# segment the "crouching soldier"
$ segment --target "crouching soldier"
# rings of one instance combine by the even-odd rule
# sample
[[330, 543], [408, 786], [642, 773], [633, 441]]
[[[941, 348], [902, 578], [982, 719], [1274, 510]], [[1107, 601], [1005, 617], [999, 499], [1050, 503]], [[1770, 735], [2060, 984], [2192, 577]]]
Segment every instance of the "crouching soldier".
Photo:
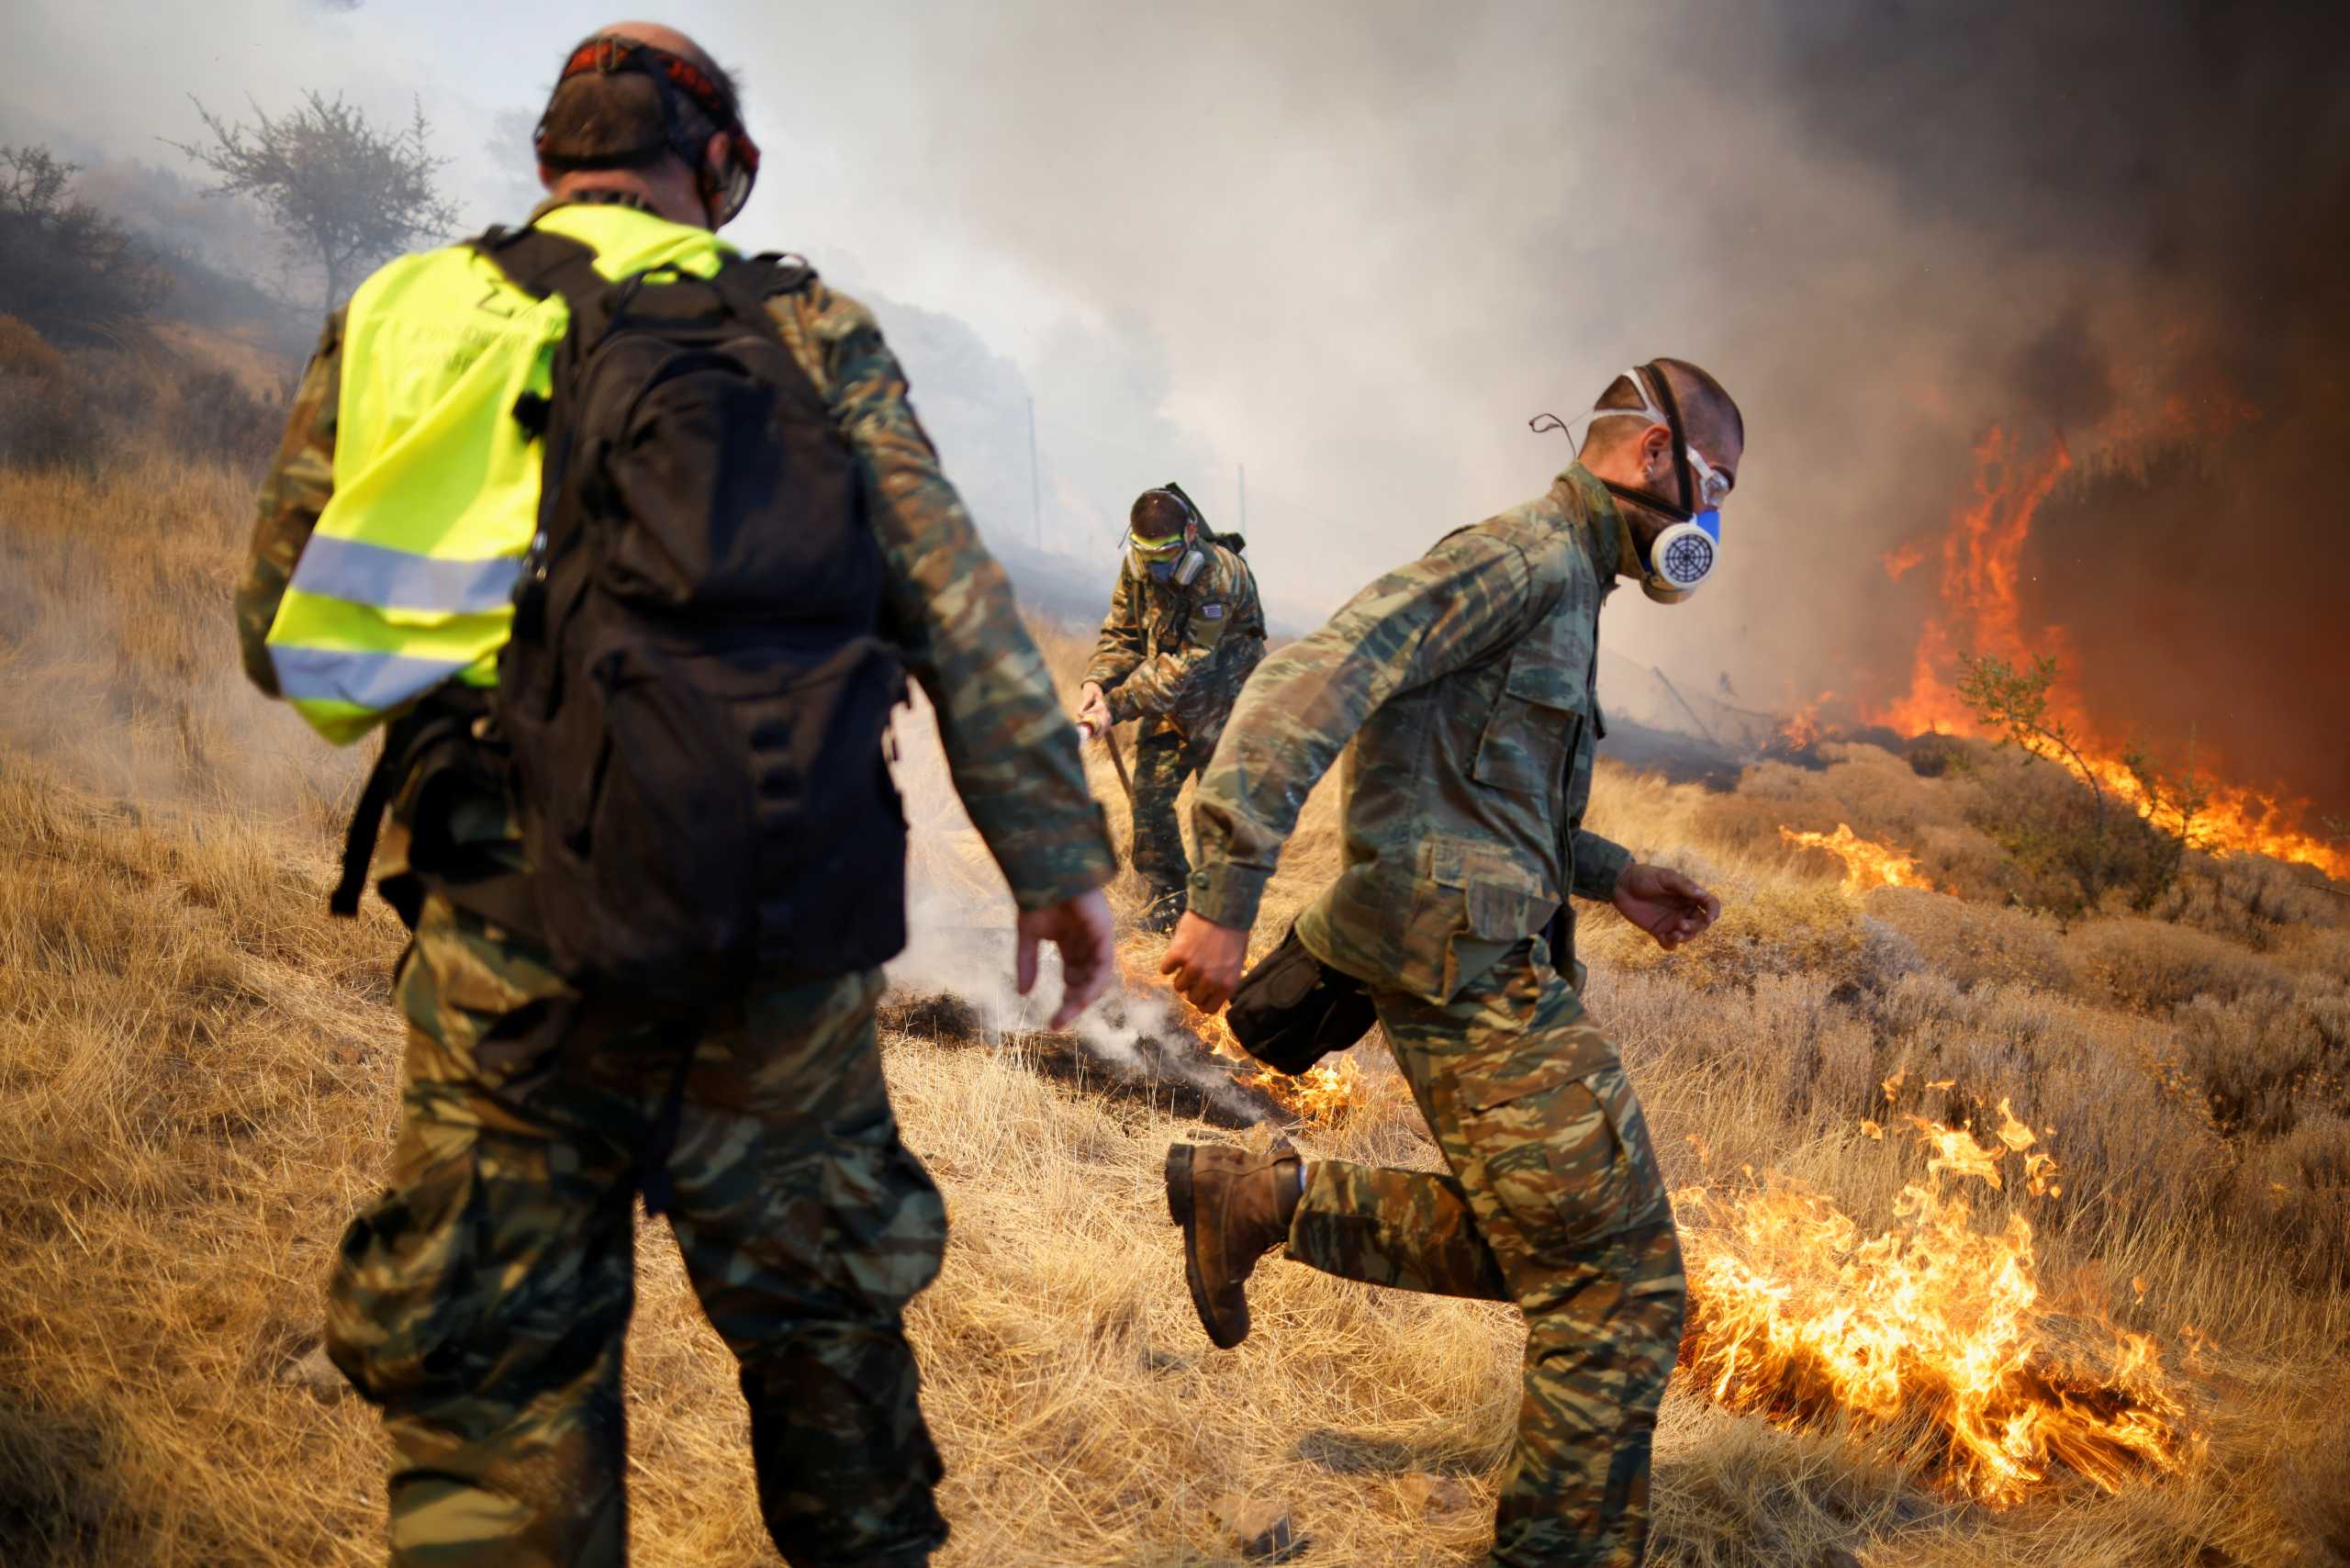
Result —
[[1263, 889], [1310, 789], [1351, 739], [1340, 877], [1297, 921], [1292, 936], [1322, 966], [1365, 987], [1386, 1041], [1449, 1167], [1444, 1174], [1188, 1145], [1170, 1149], [1166, 1176], [1195, 1307], [1216, 1345], [1236, 1345], [1249, 1330], [1244, 1284], [1257, 1259], [1272, 1251], [1351, 1281], [1517, 1305], [1527, 1327], [1517, 1432], [1501, 1483], [1491, 1568], [1628, 1567], [1645, 1552], [1651, 1432], [1683, 1328], [1685, 1290], [1673, 1218], [1639, 1105], [1614, 1046], [1583, 1004], [1569, 897], [1607, 902], [1668, 949], [1702, 933], [1719, 913], [1712, 894], [1584, 828], [1598, 718], [1593, 689], [1600, 606], [1621, 577], [1664, 603], [1685, 599], [1716, 563], [1721, 507], [1743, 452], [1737, 408], [1711, 375], [1680, 360], [1660, 360], [1625, 373], [1601, 395], [1582, 452], [1542, 496], [1458, 532], [1364, 588], [1321, 630], [1283, 649], [1253, 679], [1199, 786], [1193, 817], [1203, 858], [1164, 966], [1189, 1001], [1213, 1012], [1233, 992]]
[[1141, 720], [1132, 781], [1132, 865], [1148, 887], [1144, 927], [1161, 932], [1171, 930], [1181, 912], [1190, 868], [1176, 810], [1181, 788], [1206, 766], [1243, 685], [1264, 655], [1266, 629], [1253, 574], [1243, 558], [1240, 536], [1211, 532], [1187, 495], [1172, 482], [1138, 496], [1131, 510], [1127, 555], [1082, 689], [1079, 721], [1098, 734], [1118, 721]]

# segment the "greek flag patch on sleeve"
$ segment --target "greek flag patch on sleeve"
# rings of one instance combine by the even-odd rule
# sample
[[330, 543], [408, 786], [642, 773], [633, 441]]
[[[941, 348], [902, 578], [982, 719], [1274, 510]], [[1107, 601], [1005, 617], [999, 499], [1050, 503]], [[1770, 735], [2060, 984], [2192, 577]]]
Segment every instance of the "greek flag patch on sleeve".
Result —
[[1210, 602], [1202, 606], [1199, 612], [1204, 620], [1221, 620], [1225, 613], [1225, 605], [1221, 602]]

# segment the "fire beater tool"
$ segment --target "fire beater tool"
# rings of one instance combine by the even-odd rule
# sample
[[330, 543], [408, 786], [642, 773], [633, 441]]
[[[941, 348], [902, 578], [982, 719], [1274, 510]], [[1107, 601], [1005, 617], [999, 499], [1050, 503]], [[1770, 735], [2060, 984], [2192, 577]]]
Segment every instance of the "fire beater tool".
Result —
[[1091, 722], [1080, 721], [1078, 726], [1081, 739], [1100, 739], [1109, 755], [1123, 790], [1130, 802], [1133, 797], [1133, 788], [1123, 751], [1116, 738], [1113, 725], [1105, 725], [1097, 730]]

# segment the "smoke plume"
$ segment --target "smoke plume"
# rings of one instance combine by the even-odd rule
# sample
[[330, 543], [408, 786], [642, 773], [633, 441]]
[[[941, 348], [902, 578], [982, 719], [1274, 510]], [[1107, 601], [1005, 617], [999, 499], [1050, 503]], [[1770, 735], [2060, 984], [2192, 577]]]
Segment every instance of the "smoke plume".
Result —
[[[1672, 610], [1619, 596], [1606, 637], [1637, 664], [1756, 707], [1805, 702], [1829, 688], [1865, 708], [1904, 689], [1921, 621], [1940, 610], [1932, 569], [1887, 576], [1887, 553], [1930, 551], [1975, 483], [1975, 447], [1995, 425], [2023, 451], [2064, 444], [2075, 465], [2023, 553], [2023, 632], [2059, 653], [2100, 728], [2350, 812], [2350, 691], [2331, 643], [2346, 562], [2339, 486], [2350, 202], [2350, 65], [2335, 8], [2305, 4], [1885, 6], [1880, 0], [1670, 0], [1655, 5], [1352, 3], [1105, 7], [1062, 0], [793, 8], [702, 0], [666, 12], [740, 71], [767, 163], [741, 241], [803, 251], [834, 280], [896, 303], [915, 388], [992, 537], [1107, 572], [1125, 504], [1145, 485], [1181, 477], [1223, 527], [1243, 517], [1270, 604], [1302, 622], [1448, 530], [1540, 490], [1568, 451], [1524, 426], [1536, 410], [1575, 411], [1626, 364], [1666, 353], [1707, 364], [1742, 401], [1751, 432], [1718, 584]], [[519, 143], [565, 42], [609, 17], [582, 5], [487, 10], [445, 0], [338, 11], [300, 0], [247, 0], [140, 17], [141, 50], [114, 48], [115, 6], [36, 0], [2, 81], [0, 130], [153, 160], [157, 137], [187, 134], [186, 90], [275, 105], [313, 85], [397, 114], [420, 92], [475, 220], [511, 219], [529, 185]]]

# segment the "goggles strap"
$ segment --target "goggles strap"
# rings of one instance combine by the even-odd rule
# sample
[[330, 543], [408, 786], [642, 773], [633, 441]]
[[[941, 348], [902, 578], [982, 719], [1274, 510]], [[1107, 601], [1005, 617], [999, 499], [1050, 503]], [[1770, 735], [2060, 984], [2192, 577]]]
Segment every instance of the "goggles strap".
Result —
[[[663, 124], [662, 138], [615, 152], [583, 157], [539, 154], [541, 162], [560, 173], [643, 167], [674, 154], [693, 172], [713, 219], [722, 223], [741, 210], [755, 179], [759, 158], [733, 100], [708, 73], [686, 59], [635, 39], [601, 35], [579, 44], [559, 73], [557, 85], [590, 72], [608, 74], [629, 72], [651, 76], [656, 86]], [[691, 104], [733, 140], [735, 169], [732, 176], [703, 168], [703, 145], [684, 125], [680, 99]], [[534, 136], [534, 142], [544, 139], [543, 118]]]

